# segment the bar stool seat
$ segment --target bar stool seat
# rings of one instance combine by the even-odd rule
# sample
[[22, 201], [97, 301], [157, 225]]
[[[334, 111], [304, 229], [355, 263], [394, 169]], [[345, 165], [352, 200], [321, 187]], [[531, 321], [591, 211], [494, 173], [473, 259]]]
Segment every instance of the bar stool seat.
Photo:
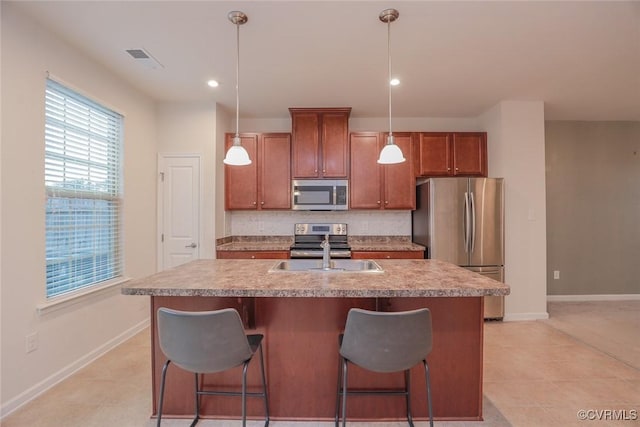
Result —
[[[200, 407], [199, 400], [201, 395], [215, 395], [238, 396], [242, 397], [242, 425], [246, 427], [246, 397], [262, 397], [265, 405], [265, 427], [269, 425], [269, 407], [262, 346], [263, 335], [259, 334], [246, 335], [239, 313], [231, 308], [212, 311], [192, 312], [174, 310], [166, 308], [159, 308], [157, 314], [159, 345], [167, 359], [162, 371], [158, 408], [157, 426], [160, 427], [161, 423], [167, 368], [172, 362], [182, 369], [195, 374], [195, 417], [191, 423], [191, 427], [196, 425], [200, 417]], [[243, 365], [242, 376], [242, 387], [240, 392], [228, 391], [204, 390], [200, 388], [198, 379], [201, 374], [220, 372]], [[258, 349], [260, 353], [260, 364], [263, 392], [247, 392], [246, 378], [248, 366]]]
[[[426, 359], [432, 348], [432, 323], [430, 311], [426, 308], [400, 312], [379, 312], [353, 308], [348, 313], [344, 332], [339, 338], [340, 347], [339, 354], [340, 365], [338, 371], [338, 382], [336, 400], [335, 425], [339, 425], [340, 404], [342, 399], [342, 427], [346, 426], [346, 413], [347, 395], [389, 395], [404, 396], [406, 400], [407, 418], [409, 425], [414, 427], [410, 402], [411, 398], [410, 387], [410, 368], [422, 362], [425, 370], [428, 409], [430, 426], [433, 427], [433, 418], [429, 369]], [[386, 373], [404, 371], [404, 389], [396, 390], [348, 390], [348, 363], [356, 365], [373, 372]]]

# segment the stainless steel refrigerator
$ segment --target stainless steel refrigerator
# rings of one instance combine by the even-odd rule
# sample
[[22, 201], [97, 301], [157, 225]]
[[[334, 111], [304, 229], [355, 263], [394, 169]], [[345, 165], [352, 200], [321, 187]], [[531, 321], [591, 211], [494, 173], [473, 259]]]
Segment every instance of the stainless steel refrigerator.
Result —
[[[417, 182], [416, 210], [412, 212], [412, 233], [413, 241], [426, 247], [425, 257], [447, 261], [499, 281], [504, 282], [504, 182], [502, 178], [431, 178]], [[504, 315], [504, 297], [485, 297], [484, 308], [484, 319], [501, 319]]]

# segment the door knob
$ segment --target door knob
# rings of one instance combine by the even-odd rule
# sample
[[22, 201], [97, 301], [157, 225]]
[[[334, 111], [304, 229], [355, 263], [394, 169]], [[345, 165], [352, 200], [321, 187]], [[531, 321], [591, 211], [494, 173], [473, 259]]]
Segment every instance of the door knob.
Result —
[[196, 243], [192, 243], [189, 245], [185, 246], [185, 248], [196, 248], [197, 246], [197, 244]]

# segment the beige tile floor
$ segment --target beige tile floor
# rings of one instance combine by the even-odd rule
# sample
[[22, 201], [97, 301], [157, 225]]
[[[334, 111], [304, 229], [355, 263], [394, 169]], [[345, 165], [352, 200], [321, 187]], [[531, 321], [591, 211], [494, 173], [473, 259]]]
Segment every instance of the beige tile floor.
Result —
[[[484, 400], [485, 422], [435, 422], [438, 427], [569, 426], [640, 426], [640, 301], [619, 302], [549, 303], [550, 320], [544, 321], [510, 322], [488, 322], [485, 327]], [[150, 392], [148, 332], [143, 332], [110, 352], [92, 364], [4, 419], [1, 424], [5, 427], [150, 427], [156, 424], [149, 417], [151, 405]], [[634, 410], [639, 414], [637, 419], [615, 420], [612, 412], [607, 420], [578, 420], [578, 410], [612, 410], [618, 416], [633, 418]], [[274, 427], [329, 427], [333, 423], [299, 422], [275, 422], [270, 423]], [[197, 425], [204, 427], [238, 426], [239, 422], [228, 422], [204, 420]], [[163, 427], [187, 427], [188, 420], [164, 420]], [[350, 423], [348, 425], [400, 427], [407, 423]], [[250, 422], [251, 427], [262, 425], [257, 422]], [[417, 426], [429, 425], [421, 422]]]

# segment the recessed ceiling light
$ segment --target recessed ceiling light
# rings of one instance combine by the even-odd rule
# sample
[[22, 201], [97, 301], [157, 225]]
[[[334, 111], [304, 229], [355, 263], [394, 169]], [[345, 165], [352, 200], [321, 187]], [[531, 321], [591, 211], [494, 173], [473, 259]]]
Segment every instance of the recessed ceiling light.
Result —
[[207, 83], [208, 86], [214, 88], [219, 86], [219, 83], [215, 80], [209, 80]]
[[390, 80], [390, 85], [395, 86], [399, 85], [400, 83], [399, 79], [395, 78], [394, 78]]

